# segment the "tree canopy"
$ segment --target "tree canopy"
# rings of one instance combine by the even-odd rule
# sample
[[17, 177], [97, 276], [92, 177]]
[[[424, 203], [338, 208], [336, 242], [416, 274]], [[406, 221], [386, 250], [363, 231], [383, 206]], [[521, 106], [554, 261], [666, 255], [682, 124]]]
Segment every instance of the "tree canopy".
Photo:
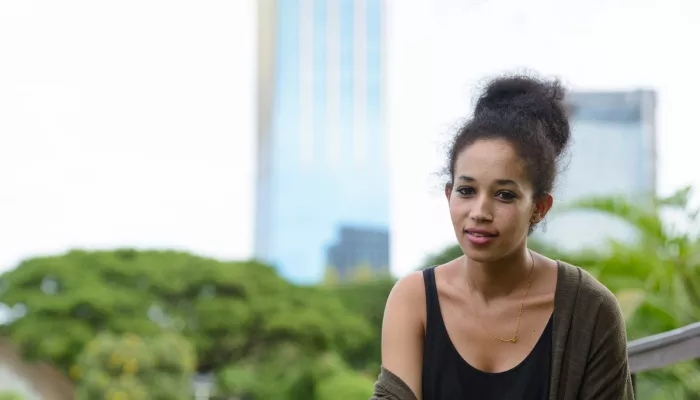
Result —
[[79, 400], [108, 399], [153, 400], [188, 400], [192, 397], [190, 383], [196, 362], [193, 348], [186, 339], [171, 333], [143, 339], [134, 335], [116, 335], [109, 333], [102, 333], [87, 344], [76, 364], [71, 369], [71, 375], [78, 381], [78, 389], [75, 397]]
[[284, 352], [309, 358], [328, 352], [352, 352], [367, 346], [373, 337], [371, 324], [360, 315], [349, 311], [338, 298], [331, 296], [322, 288], [295, 286], [280, 278], [271, 267], [255, 262], [222, 262], [175, 251], [141, 251], [122, 249], [113, 251], [73, 251], [62, 255], [29, 259], [0, 278], [0, 300], [10, 312], [11, 320], [1, 328], [29, 359], [49, 360], [67, 374], [86, 344], [102, 332], [150, 337], [166, 332], [175, 332], [188, 339], [195, 348], [200, 372], [223, 370], [231, 365], [262, 365]]

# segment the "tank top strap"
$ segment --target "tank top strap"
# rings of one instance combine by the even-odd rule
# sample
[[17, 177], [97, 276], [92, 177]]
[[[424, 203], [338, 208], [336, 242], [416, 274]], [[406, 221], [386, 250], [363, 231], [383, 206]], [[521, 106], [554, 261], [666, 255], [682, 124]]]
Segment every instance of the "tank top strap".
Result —
[[427, 313], [426, 320], [426, 334], [429, 335], [431, 331], [440, 326], [442, 317], [440, 309], [435, 273], [435, 266], [433, 266], [423, 270], [423, 274], [426, 298], [426, 309]]
[[426, 304], [426, 319], [423, 352], [422, 384], [423, 386], [423, 399], [430, 400], [434, 400], [447, 397], [441, 396], [438, 387], [440, 377], [445, 375], [443, 369], [449, 355], [446, 345], [445, 336], [441, 312], [439, 302], [435, 273], [435, 266], [423, 269], [423, 275], [425, 288]]

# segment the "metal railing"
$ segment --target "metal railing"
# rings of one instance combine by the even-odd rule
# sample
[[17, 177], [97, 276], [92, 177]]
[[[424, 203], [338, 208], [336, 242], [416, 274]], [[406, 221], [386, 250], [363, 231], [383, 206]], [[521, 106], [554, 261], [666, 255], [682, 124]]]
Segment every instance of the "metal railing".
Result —
[[633, 380], [636, 386], [635, 374], [644, 371], [662, 368], [677, 363], [693, 359], [700, 359], [700, 322], [698, 322], [687, 326], [663, 333], [650, 336], [629, 342], [628, 347], [628, 357]]

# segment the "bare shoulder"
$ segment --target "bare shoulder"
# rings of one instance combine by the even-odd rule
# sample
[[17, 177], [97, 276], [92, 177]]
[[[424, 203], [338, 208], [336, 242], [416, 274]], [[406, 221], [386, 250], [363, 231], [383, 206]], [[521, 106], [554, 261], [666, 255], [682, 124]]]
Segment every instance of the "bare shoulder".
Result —
[[[426, 306], [426, 299], [424, 279], [422, 271], [415, 271], [399, 279], [392, 289], [388, 298], [386, 307], [394, 308], [399, 310], [404, 309], [418, 317], [425, 314]], [[418, 318], [422, 321], [425, 318]]]
[[391, 332], [393, 327], [400, 326], [411, 329], [411, 332], [424, 334], [424, 328], [426, 316], [426, 298], [424, 280], [422, 272], [418, 271], [405, 276], [398, 280], [392, 289], [387, 300], [384, 314], [383, 325], [383, 332], [387, 331]]
[[414, 272], [402, 278], [395, 284], [387, 300], [383, 318], [381, 347], [382, 359], [382, 366], [393, 373], [409, 386], [416, 396], [420, 399], [424, 335], [424, 324], [426, 311], [424, 282], [422, 272]]

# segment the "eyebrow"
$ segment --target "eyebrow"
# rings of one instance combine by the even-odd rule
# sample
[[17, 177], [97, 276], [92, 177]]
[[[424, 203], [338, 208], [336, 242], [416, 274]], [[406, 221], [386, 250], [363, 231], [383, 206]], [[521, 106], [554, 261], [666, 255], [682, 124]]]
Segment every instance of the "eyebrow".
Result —
[[[497, 178], [496, 183], [501, 186], [509, 186], [507, 185], [519, 187], [519, 185], [514, 180], [508, 179], [498, 179]], [[459, 175], [458, 180], [468, 182], [474, 182], [477, 180], [472, 177], [468, 176], [460, 176]]]

